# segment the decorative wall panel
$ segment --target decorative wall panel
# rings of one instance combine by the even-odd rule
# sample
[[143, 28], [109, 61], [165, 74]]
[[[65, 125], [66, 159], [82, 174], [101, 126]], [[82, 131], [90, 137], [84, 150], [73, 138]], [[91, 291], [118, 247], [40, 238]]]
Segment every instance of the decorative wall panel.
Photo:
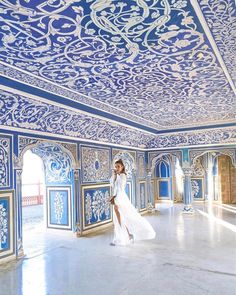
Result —
[[138, 165], [137, 173], [139, 178], [141, 178], [141, 179], [146, 177], [146, 167], [145, 158], [144, 154], [138, 154], [137, 159], [138, 163], [137, 167]]
[[203, 158], [202, 160], [202, 156], [198, 157], [200, 158], [195, 159], [194, 164], [190, 167], [192, 167], [192, 175], [198, 177], [204, 177], [205, 173], [204, 166], [203, 168], [202, 162]]
[[0, 189], [3, 189], [10, 188], [11, 185], [10, 178], [13, 177], [11, 168], [12, 159], [12, 155], [11, 138], [3, 135], [0, 135]]
[[67, 229], [71, 229], [71, 187], [62, 187], [56, 186], [58, 187], [47, 187], [47, 226], [50, 228]]
[[110, 194], [110, 185], [105, 184], [103, 185], [99, 185], [83, 186], [82, 189], [83, 211], [83, 226], [84, 230], [98, 226], [112, 221], [112, 210], [111, 206], [109, 202]]
[[72, 161], [68, 154], [61, 149], [61, 147], [52, 143], [51, 143], [44, 142], [39, 145], [31, 149], [33, 153], [37, 154], [39, 156], [43, 159], [44, 167], [45, 167], [46, 181], [47, 184], [59, 183], [60, 185], [63, 184], [71, 184], [72, 180]]
[[109, 181], [111, 173], [110, 168], [110, 149], [96, 148], [89, 147], [87, 146], [88, 147], [83, 147], [81, 148], [82, 160], [82, 173], [83, 181], [84, 183], [89, 182], [100, 182]]
[[140, 210], [145, 210], [146, 208], [146, 183], [144, 180], [143, 182], [139, 182], [139, 186], [140, 200]]
[[192, 192], [192, 197], [197, 200], [200, 200], [204, 199], [204, 188], [203, 183], [204, 179], [202, 178], [193, 177], [191, 178]]
[[11, 255], [14, 254], [15, 236], [14, 221], [15, 216], [14, 207], [14, 192], [12, 191], [0, 191], [0, 258], [3, 258]]

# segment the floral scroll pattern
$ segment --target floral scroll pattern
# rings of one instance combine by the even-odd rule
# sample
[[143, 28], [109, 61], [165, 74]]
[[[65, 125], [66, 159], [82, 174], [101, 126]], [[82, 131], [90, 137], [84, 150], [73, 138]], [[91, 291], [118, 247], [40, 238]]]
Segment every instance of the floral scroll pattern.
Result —
[[32, 152], [36, 154], [42, 158], [44, 163], [46, 178], [47, 184], [54, 183], [59, 183], [63, 184], [72, 182], [72, 172], [71, 174], [72, 169], [71, 158], [62, 150], [60, 146], [51, 143], [43, 142], [36, 147], [32, 148]]
[[63, 135], [78, 138], [78, 137], [86, 139], [95, 140], [102, 142], [109, 142], [119, 144], [135, 146], [135, 145], [144, 146], [147, 141], [151, 139], [151, 135], [146, 133], [107, 121], [103, 120], [99, 118], [90, 116], [81, 112], [73, 111], [46, 103], [31, 99], [25, 96], [21, 96], [7, 91], [0, 91], [0, 124], [38, 131]]
[[93, 223], [97, 223], [109, 219], [111, 214], [111, 210], [109, 200], [110, 196], [109, 189], [103, 188], [98, 188], [96, 189], [86, 190], [85, 193], [85, 221], [86, 225], [89, 225]]
[[[79, 92], [82, 100], [88, 97], [86, 104], [117, 114], [117, 109], [121, 110], [125, 118], [154, 127], [158, 130], [169, 130], [175, 127], [191, 127], [219, 123], [232, 122], [235, 117], [235, 96], [220, 66], [189, 1], [174, 0], [150, 1], [139, 0], [125, 1], [77, 1], [15, 0], [11, 1], [3, 1], [0, 6], [0, 23], [2, 31], [0, 42], [0, 60], [17, 69], [24, 70], [18, 80], [39, 83], [41, 88], [48, 87], [47, 81], [71, 91], [69, 96]], [[219, 6], [214, 5], [217, 1], [202, 1], [201, 6], [205, 15], [213, 21], [214, 25], [212, 29], [213, 35], [222, 22], [221, 36], [229, 26], [225, 18], [215, 20], [224, 5], [229, 13], [233, 13], [229, 0], [221, 1]], [[227, 35], [222, 51], [229, 67], [232, 62], [231, 44]], [[56, 88], [51, 85], [51, 93]], [[216, 42], [221, 37], [216, 35]], [[207, 13], [211, 8], [213, 13]], [[30, 73], [30, 78], [25, 77]]]
[[57, 224], [61, 224], [61, 222], [63, 215], [64, 208], [63, 203], [63, 196], [58, 192], [55, 193], [54, 202], [54, 212], [55, 218], [57, 222]]
[[83, 178], [83, 182], [89, 182], [108, 181], [110, 177], [110, 153], [109, 149], [103, 149], [86, 147], [82, 147], [82, 160]]
[[8, 237], [8, 215], [7, 208], [5, 207], [3, 202], [0, 202], [0, 250], [5, 248], [6, 243], [7, 245]]
[[195, 180], [191, 180], [192, 190], [192, 197], [194, 198], [198, 197], [200, 190], [199, 183]]
[[87, 139], [95, 141], [122, 145], [127, 146], [143, 148], [157, 148], [174, 147], [193, 146], [211, 144], [223, 144], [236, 142], [236, 127], [219, 128], [210, 130], [191, 131], [170, 133], [163, 135], [157, 135], [148, 133], [134, 129], [82, 113], [77, 111], [73, 111], [47, 103], [38, 101], [30, 98], [7, 91], [0, 91], [0, 125], [25, 129], [29, 130], [62, 135], [77, 138]]
[[0, 137], [0, 186], [1, 188], [8, 187], [9, 187], [10, 183], [9, 175], [10, 171], [10, 139], [4, 137]]
[[235, 39], [236, 33], [236, 6], [234, 0], [200, 0], [199, 4], [207, 21], [209, 27], [213, 35], [218, 48], [223, 58], [231, 77], [234, 81], [235, 86], [236, 84], [236, 57], [235, 59], [236, 45]]

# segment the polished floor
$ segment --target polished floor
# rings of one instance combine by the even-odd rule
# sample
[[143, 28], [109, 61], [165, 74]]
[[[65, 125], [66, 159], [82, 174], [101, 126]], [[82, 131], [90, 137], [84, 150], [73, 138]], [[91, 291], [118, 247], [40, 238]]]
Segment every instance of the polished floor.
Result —
[[139, 242], [127, 247], [113, 247], [109, 245], [112, 235], [112, 229], [85, 237], [77, 238], [68, 233], [49, 230], [45, 232], [41, 226], [26, 231], [24, 239], [26, 256], [21, 260], [0, 266], [0, 295], [88, 295], [92, 294], [105, 295], [138, 295], [149, 294], [202, 295], [207, 294], [218, 295], [236, 295], [236, 207], [232, 205], [209, 205], [195, 204], [195, 214], [192, 216], [181, 214], [182, 205], [171, 205], [163, 204], [158, 207], [158, 212], [145, 216], [155, 228], [157, 235], [155, 240]]

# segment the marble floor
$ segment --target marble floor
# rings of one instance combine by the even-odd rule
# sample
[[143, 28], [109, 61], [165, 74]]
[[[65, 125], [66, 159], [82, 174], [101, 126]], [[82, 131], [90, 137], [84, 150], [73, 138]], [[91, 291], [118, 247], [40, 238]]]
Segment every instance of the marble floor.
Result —
[[232, 205], [219, 205], [195, 204], [195, 214], [192, 216], [181, 214], [182, 205], [175, 205], [163, 204], [158, 207], [159, 211], [145, 216], [155, 228], [157, 235], [156, 240], [138, 242], [126, 247], [111, 247], [109, 243], [112, 237], [112, 228], [81, 238], [76, 238], [70, 233], [51, 230], [45, 231], [41, 225], [33, 230], [27, 229], [24, 239], [26, 257], [19, 261], [0, 265], [0, 295], [101, 295], [139, 295], [148, 294], [202, 295], [207, 294], [218, 295], [236, 295], [236, 207]]

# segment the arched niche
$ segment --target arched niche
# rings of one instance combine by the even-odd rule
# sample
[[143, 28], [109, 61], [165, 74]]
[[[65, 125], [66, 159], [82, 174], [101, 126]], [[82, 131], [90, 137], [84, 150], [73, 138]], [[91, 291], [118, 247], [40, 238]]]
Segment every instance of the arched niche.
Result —
[[225, 155], [230, 157], [233, 165], [236, 167], [236, 149], [213, 149], [211, 150], [206, 150], [190, 151], [189, 156], [190, 154], [190, 160], [191, 166], [195, 163], [198, 158], [206, 154], [211, 154], [213, 157], [214, 158], [220, 155]]
[[[149, 172], [151, 176], [151, 191], [154, 196], [155, 201], [167, 200], [171, 200], [182, 201], [183, 188], [182, 185], [182, 172], [181, 168], [182, 158], [182, 153], [179, 151], [174, 153], [168, 152], [164, 152], [156, 153], [151, 159], [149, 163]], [[177, 175], [176, 171], [177, 167], [181, 173]]]
[[134, 157], [128, 152], [118, 152], [114, 157], [112, 161], [113, 167], [114, 167], [116, 161], [120, 159], [121, 159], [124, 164], [128, 180], [129, 179], [131, 179], [133, 175], [136, 171], [136, 163]]
[[[225, 156], [229, 159], [229, 163], [231, 162], [233, 167], [236, 167], [236, 149], [229, 149], [225, 148], [223, 149], [217, 149], [197, 150], [193, 150], [189, 152], [191, 166], [194, 170], [199, 164], [200, 159], [205, 173], [202, 173], [202, 176], [196, 177], [193, 175], [191, 179], [192, 183], [192, 188], [195, 200], [221, 201], [221, 192], [220, 194], [221, 186], [221, 182], [219, 177], [218, 168], [218, 158], [221, 156]], [[227, 186], [230, 187], [230, 185]]]
[[[50, 153], [47, 147], [51, 147], [51, 154], [54, 153], [58, 155], [58, 153], [65, 158], [67, 158], [71, 165], [71, 169], [73, 170], [77, 168], [78, 166], [77, 160], [70, 150], [66, 148], [61, 144], [60, 143], [48, 140], [37, 140], [33, 143], [30, 143], [24, 146], [24, 147], [20, 152], [19, 156], [18, 157], [18, 168], [23, 167], [23, 157], [25, 152], [30, 149], [33, 153], [38, 154], [42, 159], [50, 155]], [[48, 152], [45, 152], [47, 148]], [[61, 156], [60, 159], [61, 161]]]

